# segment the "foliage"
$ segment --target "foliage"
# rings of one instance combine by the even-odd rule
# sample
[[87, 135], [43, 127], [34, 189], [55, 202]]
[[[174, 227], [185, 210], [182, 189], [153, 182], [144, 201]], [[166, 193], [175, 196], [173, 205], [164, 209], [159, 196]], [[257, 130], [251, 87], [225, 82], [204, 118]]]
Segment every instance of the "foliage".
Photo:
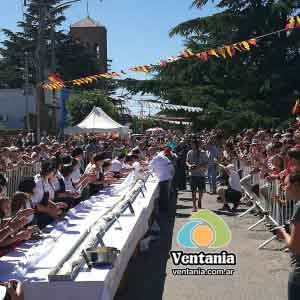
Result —
[[69, 113], [70, 119], [72, 125], [78, 124], [80, 122], [90, 113], [94, 106], [100, 107], [105, 112], [113, 119], [118, 120], [119, 118], [118, 112], [116, 108], [112, 103], [111, 99], [101, 90], [95, 90], [91, 90], [79, 91], [74, 92], [67, 103], [67, 108]]
[[[96, 73], [99, 69], [99, 63], [96, 57], [96, 53], [93, 52], [72, 40], [70, 34], [65, 34], [61, 31], [55, 31], [55, 28], [60, 27], [65, 20], [64, 11], [70, 6], [66, 5], [56, 8], [66, 1], [60, 0], [44, 0], [42, 6], [40, 0], [30, 0], [26, 11], [24, 21], [18, 22], [19, 31], [15, 32], [8, 30], [2, 30], [7, 38], [2, 42], [3, 46], [0, 49], [0, 88], [19, 88], [24, 85], [25, 65], [25, 52], [28, 52], [29, 70], [29, 80], [31, 84], [37, 84], [37, 52], [39, 49], [39, 32], [42, 21], [45, 29], [44, 38], [46, 46], [45, 55], [43, 62], [49, 74], [54, 67], [60, 74], [66, 80], [77, 78], [87, 74]], [[56, 67], [52, 65], [51, 54], [53, 40], [55, 51], [55, 61]], [[41, 9], [45, 9], [45, 18], [40, 21]], [[44, 74], [45, 80], [48, 74]]]
[[[132, 87], [133, 81], [128, 84], [130, 90], [134, 92], [138, 90], [142, 91], [151, 92], [175, 104], [183, 104], [203, 107], [206, 112], [202, 115], [194, 116], [196, 127], [221, 127], [230, 130], [237, 130], [250, 126], [256, 127], [277, 126], [289, 117], [292, 105], [297, 97], [300, 81], [297, 70], [300, 66], [300, 31], [296, 30], [289, 34], [283, 32], [258, 40], [258, 46], [247, 53], [239, 53], [232, 58], [227, 59], [210, 57], [209, 61], [204, 62], [197, 58], [193, 59], [183, 59], [164, 67], [159, 67], [153, 81], [146, 84], [141, 82]], [[219, 8], [218, 12], [210, 16], [198, 18], [184, 22], [171, 29], [170, 36], [179, 35], [185, 39], [185, 46], [194, 51], [201, 51], [236, 42], [245, 40], [284, 28], [289, 16], [296, 15], [300, 7], [300, 1], [286, 0], [216, 0], [212, 2]], [[201, 10], [209, 1], [207, 0], [194, 0], [193, 5]]]

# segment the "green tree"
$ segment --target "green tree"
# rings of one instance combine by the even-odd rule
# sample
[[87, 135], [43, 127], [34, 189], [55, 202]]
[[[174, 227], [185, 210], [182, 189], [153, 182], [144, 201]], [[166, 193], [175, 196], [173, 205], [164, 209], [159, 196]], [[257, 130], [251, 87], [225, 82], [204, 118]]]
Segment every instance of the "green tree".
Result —
[[[295, 30], [289, 35], [284, 32], [258, 40], [258, 46], [245, 53], [240, 53], [232, 58], [225, 59], [211, 57], [206, 63], [197, 58], [183, 59], [163, 67], [157, 67], [154, 79], [149, 82], [124, 82], [132, 92], [144, 91], [161, 97], [175, 104], [184, 104], [203, 107], [206, 111], [201, 115], [194, 115], [196, 127], [225, 127], [229, 130], [237, 130], [249, 126], [260, 127], [277, 125], [288, 118], [299, 88], [300, 81], [297, 71], [300, 66], [300, 30]], [[206, 50], [220, 46], [245, 40], [284, 28], [289, 17], [296, 14], [300, 7], [300, 1], [284, 0], [214, 0], [213, 3], [219, 8], [219, 12], [209, 16], [186, 21], [174, 27], [170, 32], [170, 36], [180, 35], [185, 41], [185, 46], [196, 52]], [[201, 9], [210, 1], [206, 0], [194, 0], [193, 5]]]
[[0, 88], [18, 88], [23, 86], [24, 82], [25, 53], [28, 52], [29, 68], [29, 79], [32, 84], [37, 84], [37, 75], [36, 52], [38, 48], [39, 40], [39, 31], [41, 23], [40, 16], [42, 8], [47, 12], [45, 18], [43, 19], [45, 31], [44, 37], [46, 45], [46, 51], [44, 61], [47, 72], [45, 73], [50, 73], [52, 69], [52, 42], [54, 41], [56, 64], [56, 70], [67, 80], [83, 76], [87, 74], [96, 73], [99, 69], [99, 63], [96, 57], [96, 54], [73, 40], [69, 34], [64, 34], [62, 31], [54, 29], [60, 27], [65, 20], [64, 12], [70, 5], [65, 5], [59, 6], [66, 0], [30, 0], [28, 4], [24, 20], [17, 23], [19, 31], [15, 32], [8, 30], [3, 30], [7, 38], [2, 43], [0, 50]]
[[101, 90], [96, 89], [94, 90], [89, 90], [81, 91], [79, 90], [73, 93], [69, 100], [67, 104], [67, 109], [69, 113], [70, 117], [70, 121], [72, 125], [78, 124], [80, 122], [88, 115], [95, 106], [102, 108], [112, 119], [118, 120], [119, 116], [117, 108], [113, 105], [111, 99]]

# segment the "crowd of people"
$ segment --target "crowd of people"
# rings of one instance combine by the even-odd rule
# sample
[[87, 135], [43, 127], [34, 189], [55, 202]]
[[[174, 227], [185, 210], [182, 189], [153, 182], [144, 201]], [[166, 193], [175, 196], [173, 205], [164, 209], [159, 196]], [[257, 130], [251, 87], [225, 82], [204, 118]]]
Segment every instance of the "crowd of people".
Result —
[[[14, 140], [14, 144], [0, 149], [0, 164], [2, 172], [26, 164], [41, 162], [40, 172], [34, 176], [22, 178], [19, 183], [17, 191], [8, 199], [7, 194], [7, 178], [0, 174], [0, 255], [4, 255], [21, 242], [33, 238], [38, 238], [39, 231], [52, 222], [61, 219], [67, 210], [75, 206], [80, 202], [121, 178], [127, 176], [130, 171], [139, 172], [149, 167], [158, 176], [160, 191], [157, 208], [163, 213], [168, 211], [178, 191], [187, 189], [188, 181], [192, 192], [193, 211], [203, 208], [202, 199], [204, 191], [215, 194], [218, 202], [222, 203], [220, 209], [236, 213], [246, 192], [251, 192], [262, 198], [268, 197], [266, 189], [273, 180], [279, 183], [285, 197], [271, 199], [284, 205], [290, 200], [297, 201], [300, 196], [300, 131], [295, 128], [289, 128], [285, 130], [262, 130], [248, 129], [226, 138], [221, 130], [204, 130], [196, 134], [185, 134], [181, 132], [168, 132], [164, 135], [143, 137], [134, 143], [112, 136], [85, 136], [73, 137], [61, 143], [55, 137], [44, 137], [42, 142], [38, 145], [27, 143], [29, 136], [20, 136]], [[300, 291], [300, 205], [296, 205], [291, 220], [291, 231], [281, 227], [276, 229], [277, 238], [285, 240], [292, 254], [293, 269], [289, 281], [289, 299], [299, 299]], [[264, 180], [266, 184], [262, 186], [252, 181], [254, 175]]]

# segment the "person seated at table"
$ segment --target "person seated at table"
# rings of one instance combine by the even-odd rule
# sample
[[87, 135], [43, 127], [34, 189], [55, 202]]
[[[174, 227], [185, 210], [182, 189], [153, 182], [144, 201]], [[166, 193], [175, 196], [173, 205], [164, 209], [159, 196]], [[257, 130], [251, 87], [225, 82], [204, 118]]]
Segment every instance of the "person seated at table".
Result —
[[24, 300], [24, 294], [23, 287], [20, 281], [14, 280], [9, 280], [8, 282], [0, 283], [0, 300]]
[[134, 170], [137, 173], [141, 171], [141, 166], [139, 162], [139, 158], [138, 156], [133, 154], [129, 154], [126, 158], [125, 163], [126, 165], [126, 169], [130, 170]]
[[240, 200], [242, 197], [242, 188], [241, 186], [239, 174], [235, 171], [235, 167], [231, 164], [226, 166], [219, 164], [219, 167], [225, 171], [227, 173], [228, 177], [228, 188], [225, 192], [224, 204], [222, 208], [220, 209], [225, 210], [231, 210], [230, 206], [229, 208], [229, 203], [233, 203], [234, 204], [232, 210], [232, 211], [236, 211], [238, 207], [240, 204]]
[[[30, 194], [22, 192], [17, 191], [12, 197], [11, 200], [11, 215], [15, 215], [20, 211], [26, 209], [32, 209], [33, 207]], [[27, 224], [29, 225], [34, 223], [34, 214], [31, 215], [27, 217]]]
[[90, 182], [91, 178], [90, 180], [89, 174], [85, 174], [81, 175], [80, 171], [78, 174], [78, 169], [79, 171], [81, 167], [80, 165], [80, 161], [74, 158], [73, 159], [71, 163], [72, 167], [72, 171], [71, 178], [73, 184], [75, 188], [82, 190], [86, 187], [87, 187]]
[[62, 174], [62, 178], [60, 179], [60, 183], [61, 191], [65, 196], [64, 202], [68, 203], [71, 207], [73, 207], [77, 205], [82, 199], [81, 197], [81, 193], [79, 189], [77, 189], [72, 180], [73, 165], [64, 165], [61, 172]]
[[109, 159], [106, 159], [103, 164], [102, 168], [103, 168], [105, 184], [108, 185], [112, 184], [116, 180], [114, 172], [111, 171], [112, 163], [113, 162]]
[[89, 189], [89, 193], [90, 195], [94, 195], [98, 193], [104, 186], [105, 183], [104, 178], [103, 168], [102, 167], [105, 159], [105, 155], [102, 153], [97, 153], [99, 154], [94, 154], [92, 160], [87, 167], [85, 172], [90, 178]]
[[[25, 209], [18, 211], [14, 217], [2, 218], [0, 220], [1, 221], [0, 228], [0, 256], [7, 254], [7, 249], [2, 249], [13, 245], [19, 242], [30, 239], [33, 234], [37, 231], [35, 226], [25, 228], [26, 225], [28, 225], [28, 217], [34, 213], [34, 210], [30, 209]], [[0, 211], [1, 216], [7, 215], [7, 212], [11, 210], [10, 206], [6, 207], [6, 211]], [[2, 206], [1, 203], [5, 202], [6, 204], [11, 202], [6, 198], [0, 198], [0, 206]]]
[[84, 152], [83, 151], [80, 147], [76, 147], [72, 152], [71, 154], [72, 158], [73, 169], [74, 169], [72, 173], [72, 180], [73, 184], [75, 184], [77, 188], [84, 188], [88, 183], [87, 177], [84, 173], [83, 166], [82, 168], [83, 156]]
[[7, 181], [3, 174], [0, 174], [0, 196], [6, 196], [7, 192]]
[[111, 175], [112, 178], [113, 174], [111, 170], [112, 165], [112, 161], [109, 159], [105, 159], [103, 163], [102, 167], [104, 175], [104, 176]]
[[55, 166], [50, 161], [46, 161], [42, 163], [40, 174], [36, 175], [35, 179], [36, 187], [32, 196], [32, 201], [33, 205], [37, 211], [37, 224], [41, 229], [49, 224], [54, 220], [59, 218], [62, 214], [62, 209], [66, 209], [68, 206], [64, 203], [61, 202], [57, 203], [54, 202], [55, 193], [49, 182], [50, 178], [53, 178], [55, 171]]
[[119, 156], [115, 158], [112, 162], [111, 168], [111, 172], [113, 172], [115, 177], [120, 177], [125, 173], [124, 170], [124, 163], [126, 158], [126, 154], [120, 154]]

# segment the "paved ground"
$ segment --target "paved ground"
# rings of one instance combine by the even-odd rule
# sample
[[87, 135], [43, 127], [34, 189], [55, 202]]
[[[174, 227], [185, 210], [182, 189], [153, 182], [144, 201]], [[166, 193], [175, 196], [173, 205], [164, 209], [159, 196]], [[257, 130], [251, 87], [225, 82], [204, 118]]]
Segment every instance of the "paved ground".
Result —
[[[246, 228], [255, 223], [258, 217], [250, 216], [240, 218], [230, 213], [221, 215], [230, 227], [232, 232], [233, 238], [229, 246], [225, 250], [236, 253], [237, 257], [237, 264], [234, 275], [225, 277], [189, 276], [176, 277], [172, 275], [173, 264], [168, 251], [181, 249], [176, 242], [176, 234], [181, 227], [189, 218], [192, 210], [190, 192], [179, 193], [178, 200], [171, 217], [161, 216], [160, 222], [161, 228], [161, 239], [152, 243], [150, 251], [139, 255], [131, 261], [128, 270], [128, 281], [122, 291], [117, 295], [115, 300], [158, 300], [162, 299], [171, 300], [213, 300], [217, 299], [228, 300], [280, 300], [287, 299], [287, 283], [289, 259], [288, 255], [277, 250], [283, 245], [273, 241], [265, 250], [258, 250], [257, 246], [263, 241], [272, 235], [265, 231], [263, 225], [250, 232]], [[206, 194], [204, 198], [204, 207], [216, 211], [221, 205], [215, 201], [215, 197]]]

